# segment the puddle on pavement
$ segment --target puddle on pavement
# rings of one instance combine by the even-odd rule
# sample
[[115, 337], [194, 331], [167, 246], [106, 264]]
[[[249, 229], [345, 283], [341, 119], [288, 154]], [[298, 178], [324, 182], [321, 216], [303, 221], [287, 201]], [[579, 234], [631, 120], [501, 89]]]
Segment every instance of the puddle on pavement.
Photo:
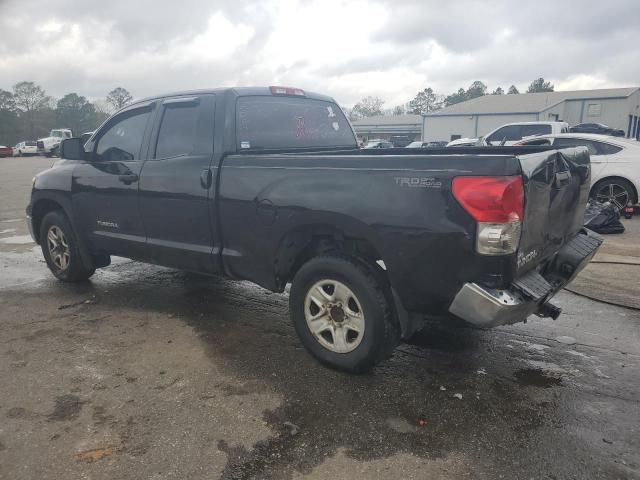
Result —
[[12, 236], [8, 237], [0, 238], [0, 243], [8, 245], [17, 245], [34, 244], [33, 240], [30, 235], [20, 235], [16, 236]]
[[547, 373], [540, 369], [534, 368], [524, 368], [515, 372], [514, 376], [522, 385], [546, 388], [552, 388], [550, 387], [561, 385], [562, 381], [560, 377], [554, 376]]

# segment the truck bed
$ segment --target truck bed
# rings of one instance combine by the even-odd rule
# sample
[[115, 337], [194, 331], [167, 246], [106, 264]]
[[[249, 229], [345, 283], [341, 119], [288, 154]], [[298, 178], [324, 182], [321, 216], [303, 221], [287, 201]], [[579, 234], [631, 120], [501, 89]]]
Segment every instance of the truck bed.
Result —
[[[409, 311], [444, 311], [464, 282], [475, 282], [498, 288], [508, 286], [520, 275], [542, 263], [557, 251], [567, 239], [579, 230], [588, 193], [589, 179], [589, 156], [584, 148], [558, 150], [544, 146], [528, 147], [481, 147], [417, 150], [409, 149], [328, 151], [234, 154], [226, 157], [221, 167], [219, 201], [221, 231], [225, 233], [221, 259], [227, 272], [237, 278], [247, 278], [268, 288], [281, 289], [288, 280], [287, 265], [273, 263], [293, 256], [298, 245], [304, 245], [304, 237], [321, 233], [367, 240], [386, 269], [395, 292]], [[476, 223], [451, 195], [451, 183], [454, 176], [523, 176], [525, 187], [525, 212], [520, 248], [516, 254], [503, 256], [479, 256], [474, 247]], [[571, 178], [568, 184], [555, 188], [555, 173], [569, 170]]]

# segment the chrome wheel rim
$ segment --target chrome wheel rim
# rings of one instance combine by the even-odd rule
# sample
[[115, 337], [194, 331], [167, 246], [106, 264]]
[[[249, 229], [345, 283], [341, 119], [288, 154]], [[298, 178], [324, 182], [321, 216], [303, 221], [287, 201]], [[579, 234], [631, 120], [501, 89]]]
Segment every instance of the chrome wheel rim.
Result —
[[363, 338], [365, 330], [365, 316], [359, 300], [349, 287], [336, 280], [325, 279], [314, 284], [308, 291], [305, 298], [304, 311], [308, 328], [316, 340], [326, 349], [336, 353], [344, 354], [355, 350], [360, 344]]
[[64, 270], [68, 267], [70, 260], [70, 249], [66, 238], [63, 232], [59, 227], [54, 225], [49, 228], [47, 235], [47, 244], [51, 260], [60, 271]]
[[628, 203], [630, 199], [629, 193], [624, 186], [614, 183], [610, 183], [600, 187], [596, 193], [596, 200], [601, 203], [610, 202], [620, 209], [624, 208]]

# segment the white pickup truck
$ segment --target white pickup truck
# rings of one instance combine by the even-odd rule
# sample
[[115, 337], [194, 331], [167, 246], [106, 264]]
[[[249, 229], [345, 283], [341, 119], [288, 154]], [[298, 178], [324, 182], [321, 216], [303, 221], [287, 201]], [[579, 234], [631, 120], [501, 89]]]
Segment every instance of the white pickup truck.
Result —
[[479, 146], [494, 146], [505, 145], [510, 146], [525, 138], [540, 135], [568, 133], [569, 129], [568, 123], [560, 121], [537, 121], [533, 122], [520, 122], [505, 124], [493, 130], [484, 136], [479, 138], [463, 138], [451, 141], [447, 145], [447, 147]]
[[59, 150], [60, 143], [65, 139], [74, 137], [71, 129], [52, 129], [48, 137], [37, 139], [37, 153], [40, 155], [44, 155], [48, 157], [57, 155]]

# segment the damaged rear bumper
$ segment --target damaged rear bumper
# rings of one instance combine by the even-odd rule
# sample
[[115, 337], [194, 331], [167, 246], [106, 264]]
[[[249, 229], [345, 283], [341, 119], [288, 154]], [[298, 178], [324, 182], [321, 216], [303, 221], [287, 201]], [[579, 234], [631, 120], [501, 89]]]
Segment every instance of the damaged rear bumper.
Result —
[[457, 294], [449, 308], [449, 312], [475, 325], [487, 328], [524, 321], [529, 316], [533, 314], [543, 317], [549, 316], [556, 318], [561, 310], [548, 303], [555, 294], [574, 279], [577, 274], [588, 264], [603, 241], [599, 235], [587, 229], [582, 229], [571, 241], [567, 242], [557, 254], [540, 270], [531, 271], [518, 279], [507, 289], [491, 289], [475, 283], [465, 283]]

